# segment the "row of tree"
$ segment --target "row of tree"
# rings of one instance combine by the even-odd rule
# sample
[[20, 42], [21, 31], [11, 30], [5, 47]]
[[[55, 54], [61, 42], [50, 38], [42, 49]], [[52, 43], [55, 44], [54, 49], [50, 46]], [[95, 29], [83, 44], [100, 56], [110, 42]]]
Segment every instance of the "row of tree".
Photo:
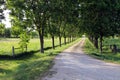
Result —
[[88, 36], [89, 38], [94, 44], [97, 49], [99, 48], [98, 45], [98, 38], [100, 41], [100, 50], [102, 54], [102, 48], [103, 44], [102, 46], [103, 37], [113, 36], [117, 34], [120, 34], [120, 0], [81, 0], [81, 9], [80, 7], [81, 11], [80, 9], [81, 13], [80, 24], [81, 31], [85, 32]]
[[98, 44], [98, 40], [100, 40], [100, 50], [102, 54], [102, 45], [103, 37], [112, 36], [119, 34], [120, 30], [120, 0], [76, 0], [52, 0], [5, 0], [6, 4], [8, 9], [11, 10], [11, 20], [12, 26], [16, 28], [18, 27], [24, 31], [31, 32], [29, 31], [35, 30], [38, 32], [40, 40], [40, 44], [41, 48], [40, 50], [43, 54], [44, 50], [44, 36], [48, 35], [49, 34], [50, 35], [52, 39], [53, 47], [54, 49], [54, 37], [57, 36], [59, 37], [59, 42], [61, 47], [61, 37], [64, 37], [64, 42], [66, 43], [66, 37], [73, 38], [79, 35], [79, 34], [86, 33], [91, 41], [93, 42], [96, 48], [99, 48]]
[[66, 38], [69, 37], [69, 39], [72, 39], [78, 36], [79, 29], [78, 24], [79, 8], [79, 4], [78, 0], [75, 1], [71, 0], [65, 1], [67, 0], [6, 0], [7, 8], [12, 11], [11, 12], [10, 14], [11, 16], [11, 20], [12, 26], [16, 28], [18, 27], [22, 29], [22, 31], [27, 31], [28, 34], [31, 31], [36, 30], [38, 32], [40, 40], [40, 44], [41, 48], [40, 50], [43, 54], [44, 52], [44, 36], [48, 35], [49, 34], [51, 36], [52, 40], [53, 48], [55, 48], [54, 39], [55, 36], [58, 36], [59, 38], [59, 44], [61, 47], [61, 38], [64, 37], [64, 42], [66, 45]]

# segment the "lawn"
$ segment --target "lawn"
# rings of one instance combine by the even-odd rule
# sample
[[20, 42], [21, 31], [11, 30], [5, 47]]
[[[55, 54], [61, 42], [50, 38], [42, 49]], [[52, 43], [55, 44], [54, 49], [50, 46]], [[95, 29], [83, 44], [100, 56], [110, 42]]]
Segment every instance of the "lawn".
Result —
[[96, 49], [91, 42], [87, 39], [86, 40], [86, 44], [85, 42], [84, 49], [85, 53], [86, 53], [91, 56], [98, 59], [104, 60], [109, 62], [120, 63], [120, 52], [119, 52], [115, 54], [116, 53], [112, 53], [111, 49], [110, 51], [110, 46], [108, 45], [111, 45], [116, 44], [119, 49], [120, 49], [120, 39], [116, 38], [115, 39], [111, 38], [105, 38], [103, 42], [103, 52], [104, 53], [100, 54], [99, 50]]
[[[65, 49], [72, 45], [80, 40], [80, 39], [77, 40], [73, 42], [66, 45], [62, 45], [62, 47], [56, 47], [56, 49], [55, 50], [51, 49], [45, 50], [45, 52], [46, 53], [42, 54], [38, 51], [39, 49], [39, 40], [37, 39], [32, 39], [28, 45], [28, 52], [23, 55], [25, 56], [21, 56], [17, 58], [12, 59], [10, 58], [2, 59], [4, 58], [0, 59], [0, 80], [36, 80], [38, 77], [43, 76], [46, 71], [48, 71], [48, 70], [53, 64], [53, 60], [56, 55]], [[11, 46], [19, 47], [19, 45], [17, 43], [20, 41], [17, 39], [7, 39], [5, 40], [1, 40], [0, 44], [0, 48], [3, 48], [0, 50], [4, 50], [0, 52], [2, 54], [4, 54], [5, 51], [8, 56], [11, 50]], [[51, 47], [52, 43], [51, 45], [51, 39], [45, 39], [45, 48], [50, 47]], [[58, 45], [58, 39], [55, 40], [56, 44], [57, 45]], [[63, 43], [63, 40], [62, 41]]]

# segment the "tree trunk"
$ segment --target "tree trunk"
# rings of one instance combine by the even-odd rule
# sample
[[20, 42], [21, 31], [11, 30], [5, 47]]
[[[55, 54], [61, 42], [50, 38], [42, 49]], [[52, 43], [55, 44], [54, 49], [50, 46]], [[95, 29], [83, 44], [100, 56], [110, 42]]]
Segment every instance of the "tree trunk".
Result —
[[72, 38], [72, 43], [74, 40], [72, 36]]
[[89, 38], [89, 39], [93, 44], [94, 40], [94, 37], [91, 35]]
[[41, 47], [40, 52], [43, 53], [44, 53], [44, 42], [43, 35], [40, 35], [40, 45]]
[[40, 51], [42, 53], [44, 53], [44, 28], [42, 27], [43, 28], [42, 31], [37, 31], [39, 32], [40, 44], [40, 48], [41, 46]]
[[59, 36], [59, 45], [61, 48], [61, 36]]
[[68, 44], [70, 41], [69, 36], [68, 38]]
[[91, 38], [92, 44], [94, 41], [94, 37], [92, 35]]
[[98, 50], [98, 37], [95, 37], [94, 41], [94, 45]]
[[70, 39], [70, 43], [71, 41], [71, 36], [69, 37]]
[[66, 46], [66, 37], [64, 37], [64, 43]]
[[100, 53], [102, 54], [103, 49], [102, 48], [102, 40], [103, 36], [101, 34], [100, 36]]
[[53, 35], [52, 38], [52, 48], [55, 49], [54, 37]]

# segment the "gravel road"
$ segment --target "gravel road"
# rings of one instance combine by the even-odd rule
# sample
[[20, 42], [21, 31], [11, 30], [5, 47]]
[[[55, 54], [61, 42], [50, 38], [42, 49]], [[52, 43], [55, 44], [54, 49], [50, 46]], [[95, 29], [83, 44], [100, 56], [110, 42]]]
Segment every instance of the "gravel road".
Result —
[[87, 55], [86, 56], [82, 50], [82, 47], [84, 43], [85, 39], [82, 39], [81, 41], [69, 48], [64, 51], [56, 57], [54, 61], [55, 61], [55, 64], [52, 69], [49, 70], [51, 71], [49, 71], [47, 76], [42, 79], [43, 80], [120, 80], [120, 65], [111, 63], [106, 63], [106, 62], [95, 59], [92, 58]]

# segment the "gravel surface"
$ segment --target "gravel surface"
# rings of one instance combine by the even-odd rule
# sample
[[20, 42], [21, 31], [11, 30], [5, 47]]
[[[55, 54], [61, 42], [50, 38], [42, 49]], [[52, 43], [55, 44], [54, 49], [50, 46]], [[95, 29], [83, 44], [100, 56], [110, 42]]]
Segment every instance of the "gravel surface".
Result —
[[51, 71], [49, 71], [47, 76], [42, 79], [43, 80], [120, 80], [120, 65], [111, 63], [106, 63], [106, 62], [95, 59], [92, 58], [87, 55], [86, 56], [82, 50], [82, 47], [84, 43], [85, 39], [82, 39], [80, 42], [67, 49], [57, 56], [54, 61], [55, 61], [55, 64], [52, 69], [49, 70]]

